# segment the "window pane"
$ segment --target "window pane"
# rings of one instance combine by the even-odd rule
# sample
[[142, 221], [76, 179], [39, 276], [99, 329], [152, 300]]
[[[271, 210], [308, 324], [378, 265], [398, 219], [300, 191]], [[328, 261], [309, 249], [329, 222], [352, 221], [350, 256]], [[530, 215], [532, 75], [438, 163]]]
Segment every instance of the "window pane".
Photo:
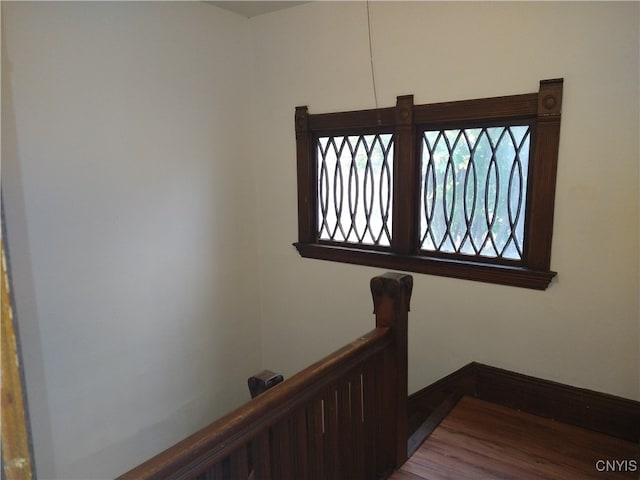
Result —
[[493, 258], [516, 260], [522, 259], [525, 208], [530, 141], [530, 126], [499, 127], [430, 131], [423, 132], [421, 144], [420, 249], [428, 251], [474, 255]]
[[318, 189], [318, 227], [319, 239], [324, 240], [372, 245], [389, 246], [391, 242], [392, 218], [393, 150], [393, 134], [320, 137], [316, 144]]

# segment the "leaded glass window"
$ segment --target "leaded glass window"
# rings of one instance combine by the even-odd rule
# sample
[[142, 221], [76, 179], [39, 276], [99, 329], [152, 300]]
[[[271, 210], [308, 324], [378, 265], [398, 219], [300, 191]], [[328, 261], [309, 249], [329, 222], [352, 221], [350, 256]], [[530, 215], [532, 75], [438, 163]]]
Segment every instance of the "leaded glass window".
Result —
[[309, 115], [307, 107], [297, 107], [295, 116], [298, 184], [298, 241], [294, 244], [303, 257], [365, 265], [545, 290], [557, 272], [550, 270], [555, 187], [560, 131], [563, 79], [541, 80], [539, 91], [534, 93], [421, 105], [414, 105], [412, 95], [398, 97], [395, 107], [356, 111]]
[[525, 212], [530, 141], [530, 127], [525, 125], [445, 130], [431, 130], [423, 132], [421, 144], [420, 249], [432, 252], [454, 253], [500, 259], [521, 260], [523, 255]]
[[378, 134], [376, 135], [319, 137], [316, 146], [318, 189], [318, 233], [320, 240], [387, 246], [391, 245], [392, 213], [393, 156], [393, 134]]

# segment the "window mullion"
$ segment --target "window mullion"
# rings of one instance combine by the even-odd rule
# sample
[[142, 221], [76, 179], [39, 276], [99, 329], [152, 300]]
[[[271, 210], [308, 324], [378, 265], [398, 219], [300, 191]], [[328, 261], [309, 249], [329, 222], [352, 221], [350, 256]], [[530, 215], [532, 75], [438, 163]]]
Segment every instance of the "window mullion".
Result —
[[415, 142], [415, 130], [413, 126], [413, 95], [398, 96], [395, 111], [395, 119], [396, 123], [394, 145], [394, 180], [393, 203], [393, 224], [392, 247], [393, 252], [405, 255], [411, 254], [415, 249], [415, 201], [417, 194]]

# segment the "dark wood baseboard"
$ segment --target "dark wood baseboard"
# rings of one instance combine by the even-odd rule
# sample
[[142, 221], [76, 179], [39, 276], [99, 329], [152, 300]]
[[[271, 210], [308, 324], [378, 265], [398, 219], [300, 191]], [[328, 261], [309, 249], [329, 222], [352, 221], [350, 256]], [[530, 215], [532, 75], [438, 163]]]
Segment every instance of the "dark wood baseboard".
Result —
[[427, 415], [423, 422], [409, 437], [407, 448], [407, 456], [411, 457], [420, 446], [426, 438], [430, 436], [431, 434], [448, 415], [458, 402], [461, 397], [457, 395], [453, 395], [448, 397], [434, 410]]
[[471, 396], [540, 416], [605, 434], [636, 443], [640, 443], [640, 402], [590, 390], [574, 387], [513, 372], [473, 362], [408, 397], [408, 411], [410, 415], [419, 411], [434, 412], [447, 398], [466, 395]]

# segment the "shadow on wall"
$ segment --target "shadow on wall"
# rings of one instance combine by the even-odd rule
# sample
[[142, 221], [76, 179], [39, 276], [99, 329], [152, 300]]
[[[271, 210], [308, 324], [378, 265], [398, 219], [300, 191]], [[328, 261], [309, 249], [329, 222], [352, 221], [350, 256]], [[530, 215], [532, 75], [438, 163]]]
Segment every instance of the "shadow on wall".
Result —
[[53, 465], [53, 438], [47, 398], [47, 392], [38, 311], [36, 302], [30, 245], [26, 215], [21, 165], [18, 149], [16, 124], [11, 77], [12, 66], [7, 51], [5, 20], [3, 15], [2, 20], [2, 146], [2, 172], [1, 199], [5, 216], [5, 236], [12, 269], [12, 283], [15, 306], [13, 314], [17, 326], [19, 320], [19, 348], [26, 363], [21, 364], [26, 389], [27, 415], [27, 423], [38, 425], [39, 438], [32, 438], [34, 452], [37, 452], [37, 463], [32, 467], [43, 478], [54, 478]]

